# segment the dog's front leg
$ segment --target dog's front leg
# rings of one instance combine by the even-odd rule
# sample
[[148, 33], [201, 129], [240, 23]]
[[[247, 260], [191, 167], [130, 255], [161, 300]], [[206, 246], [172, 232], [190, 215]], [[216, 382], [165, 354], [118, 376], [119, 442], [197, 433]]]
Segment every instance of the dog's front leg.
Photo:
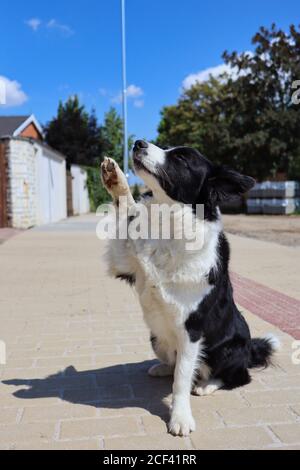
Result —
[[114, 204], [118, 207], [121, 200], [126, 203], [129, 208], [135, 205], [135, 202], [130, 190], [126, 177], [120, 168], [116, 161], [109, 157], [105, 157], [101, 165], [101, 173], [102, 181], [106, 189], [112, 197]]
[[190, 395], [194, 371], [196, 366], [199, 346], [199, 342], [191, 342], [188, 333], [183, 329], [178, 335], [177, 344], [177, 350], [176, 363], [173, 386], [172, 410], [169, 425], [169, 431], [174, 435], [180, 435], [185, 436], [195, 429], [195, 422], [192, 414], [190, 400]]
[[[116, 229], [125, 228], [125, 233], [127, 233], [130, 216], [134, 215], [136, 205], [128, 184], [126, 177], [115, 160], [111, 158], [105, 157], [101, 165], [101, 178], [104, 186], [111, 196], [116, 207], [116, 212], [118, 217]], [[130, 249], [126, 238], [118, 237], [109, 240], [106, 255], [106, 261], [108, 265], [108, 271], [111, 276], [126, 280], [132, 284], [135, 280], [136, 270], [134, 257]]]

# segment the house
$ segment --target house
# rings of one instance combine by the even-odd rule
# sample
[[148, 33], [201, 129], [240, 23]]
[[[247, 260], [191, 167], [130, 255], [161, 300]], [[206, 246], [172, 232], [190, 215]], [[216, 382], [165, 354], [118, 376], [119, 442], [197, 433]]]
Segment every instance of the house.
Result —
[[58, 221], [67, 217], [66, 172], [66, 161], [64, 155], [49, 147], [44, 141], [42, 128], [35, 117], [31, 116], [0, 116], [0, 227], [9, 226], [16, 228], [28, 228], [32, 226]]

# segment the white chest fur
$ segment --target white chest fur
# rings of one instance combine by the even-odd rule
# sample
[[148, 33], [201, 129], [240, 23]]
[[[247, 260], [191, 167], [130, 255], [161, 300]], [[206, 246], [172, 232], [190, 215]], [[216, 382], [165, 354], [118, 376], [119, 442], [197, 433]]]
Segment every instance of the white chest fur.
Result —
[[216, 268], [218, 239], [221, 228], [221, 222], [206, 222], [198, 221], [198, 230], [203, 230], [203, 243], [199, 248], [192, 250], [187, 250], [187, 239], [145, 239], [111, 240], [108, 249], [109, 270], [112, 275], [125, 274], [134, 274], [136, 281], [135, 287], [141, 304], [146, 322], [153, 333], [161, 333], [165, 329], [173, 331], [185, 322], [190, 313], [195, 310], [204, 297], [209, 293], [212, 287], [208, 283], [207, 277], [211, 269]]
[[161, 333], [163, 329], [174, 330], [184, 323], [191, 312], [196, 309], [199, 304], [212, 288], [209, 284], [207, 278], [211, 269], [216, 268], [218, 239], [221, 228], [221, 222], [198, 222], [198, 230], [203, 230], [203, 242], [201, 247], [192, 251], [187, 249], [187, 240], [183, 238], [166, 240], [162, 239], [113, 240], [110, 244], [109, 251], [110, 270], [113, 275], [119, 272], [134, 273], [136, 280], [136, 288], [143, 311], [146, 322], [153, 333]]

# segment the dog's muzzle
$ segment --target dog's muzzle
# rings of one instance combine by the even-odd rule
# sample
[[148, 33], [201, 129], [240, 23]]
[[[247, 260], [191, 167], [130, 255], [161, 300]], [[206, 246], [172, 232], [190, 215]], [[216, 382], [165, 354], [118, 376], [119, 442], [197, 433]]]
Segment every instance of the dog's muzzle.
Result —
[[133, 159], [134, 165], [136, 169], [146, 169], [143, 163], [143, 156], [147, 155], [147, 149], [149, 146], [147, 142], [142, 140], [137, 140], [134, 145], [133, 150]]

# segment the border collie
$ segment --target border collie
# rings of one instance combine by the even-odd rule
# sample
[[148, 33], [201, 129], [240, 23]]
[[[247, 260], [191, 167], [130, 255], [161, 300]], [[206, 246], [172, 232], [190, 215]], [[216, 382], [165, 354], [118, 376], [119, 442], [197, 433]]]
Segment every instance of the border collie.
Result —
[[[137, 140], [133, 149], [133, 161], [136, 174], [141, 177], [152, 192], [143, 201], [146, 206], [179, 203], [184, 207], [189, 207], [196, 222], [197, 216], [195, 208], [198, 203], [204, 205], [204, 241], [200, 249], [187, 251], [183, 240], [173, 238], [169, 240], [155, 239], [114, 239], [109, 241], [107, 256], [110, 274], [135, 285], [146, 322], [151, 332], [151, 341], [154, 352], [161, 362], [151, 367], [149, 373], [152, 377], [174, 375], [171, 417], [168, 430], [174, 435], [187, 435], [196, 428], [190, 405], [190, 394], [207, 395], [220, 388], [230, 389], [248, 384], [251, 380], [249, 368], [267, 366], [271, 361], [271, 356], [278, 346], [278, 340], [271, 335], [261, 338], [251, 339], [248, 325], [233, 301], [233, 291], [228, 272], [229, 254], [229, 244], [223, 232], [220, 214], [218, 206], [222, 201], [247, 192], [255, 183], [254, 179], [223, 166], [215, 165], [193, 148], [179, 147], [164, 150], [146, 141]], [[106, 157], [101, 167], [102, 181], [118, 209], [120, 197], [124, 197], [131, 208], [135, 206], [126, 178], [115, 161]], [[133, 218], [128, 216], [127, 222]]]

